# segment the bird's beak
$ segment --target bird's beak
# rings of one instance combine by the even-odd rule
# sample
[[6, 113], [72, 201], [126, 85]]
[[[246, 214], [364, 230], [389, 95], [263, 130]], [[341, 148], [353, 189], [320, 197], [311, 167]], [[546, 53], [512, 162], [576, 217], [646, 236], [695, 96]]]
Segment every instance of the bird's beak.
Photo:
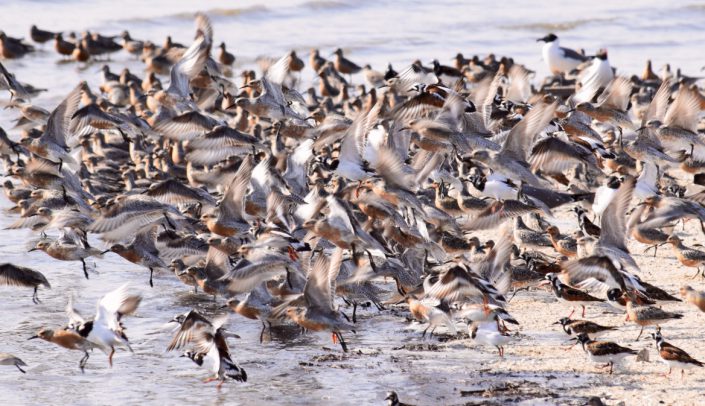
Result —
[[101, 255], [105, 254], [112, 251], [110, 250], [112, 249], [108, 249], [108, 250], [103, 251], [102, 250]]
[[640, 126], [637, 130], [636, 128], [636, 132], [639, 132], [644, 130], [645, 129], [647, 128], [643, 126], [641, 128]]
[[570, 109], [566, 112], [568, 113], [571, 113], [576, 111], [576, 109], [574, 108]]
[[246, 84], [242, 86], [239, 88], [241, 89], [249, 88], [252, 87], [248, 84]]
[[28, 341], [31, 340], [41, 338], [37, 335], [35, 335], [29, 338], [28, 337]]
[[552, 323], [552, 325], [557, 325], [562, 323], [559, 321], [555, 321], [557, 322]]
[[536, 39], [536, 42], [545, 42], [545, 37], [540, 38]]
[[35, 247], [31, 249], [27, 252], [30, 252], [38, 250], [38, 249], [39, 248]]

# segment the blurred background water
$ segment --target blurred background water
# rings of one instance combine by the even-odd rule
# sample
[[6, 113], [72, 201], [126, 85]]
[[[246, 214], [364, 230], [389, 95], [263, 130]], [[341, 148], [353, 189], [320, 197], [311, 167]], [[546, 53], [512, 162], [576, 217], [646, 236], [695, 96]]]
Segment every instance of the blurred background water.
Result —
[[[154, 290], [147, 287], [148, 272], [111, 254], [97, 261], [90, 281], [83, 278], [79, 263], [58, 262], [38, 252], [27, 254], [26, 242], [34, 236], [27, 231], [0, 230], [1, 260], [32, 267], [45, 273], [54, 289], [40, 292], [43, 304], [31, 305], [30, 290], [0, 288], [0, 350], [21, 356], [30, 366], [26, 376], [4, 367], [0, 372], [0, 398], [3, 404], [108, 404], [148, 402], [233, 403], [291, 403], [366, 404], [383, 400], [385, 390], [402, 387], [410, 397], [433, 402], [463, 379], [463, 358], [447, 352], [432, 363], [416, 363], [403, 374], [388, 351], [403, 340], [398, 331], [404, 328], [394, 317], [375, 318], [373, 331], [366, 330], [364, 317], [357, 336], [349, 338], [351, 348], [382, 352], [370, 357], [350, 357], [348, 369], [309, 369], [299, 364], [322, 352], [321, 345], [332, 345], [321, 335], [275, 337], [272, 342], [259, 345], [259, 323], [232, 316], [232, 329], [244, 338], [233, 342], [235, 355], [247, 370], [251, 381], [244, 385], [227, 384], [219, 394], [212, 386], [198, 383], [207, 373], [176, 354], [162, 354], [170, 335], [154, 332], [174, 315], [195, 306], [213, 314], [217, 309], [205, 296], [191, 294], [169, 274], [157, 276]], [[508, 55], [537, 72], [537, 79], [547, 74], [536, 38], [554, 31], [566, 47], [583, 48], [589, 53], [607, 47], [611, 63], [623, 74], [639, 73], [649, 57], [658, 71], [666, 62], [694, 77], [705, 63], [705, 4], [686, 1], [553, 2], [547, 0], [490, 2], [441, 0], [437, 1], [344, 0], [294, 1], [133, 1], [82, 0], [64, 1], [38, 0], [1, 0], [0, 5], [0, 28], [9, 35], [29, 38], [30, 24], [54, 31], [94, 31], [113, 36], [126, 29], [137, 39], [149, 39], [160, 45], [168, 34], [177, 42], [189, 44], [193, 36], [193, 12], [206, 11], [214, 24], [216, 44], [223, 40], [237, 57], [236, 69], [253, 67], [256, 56], [278, 57], [295, 48], [308, 65], [308, 50], [319, 47], [326, 56], [337, 47], [344, 48], [348, 57], [359, 64], [369, 63], [379, 71], [391, 62], [398, 71], [418, 57], [426, 64], [435, 57], [447, 64], [456, 53]], [[97, 298], [126, 281], [142, 287], [145, 297], [138, 316], [126, 321], [136, 354], [117, 353], [114, 369], [108, 369], [105, 356], [96, 352], [89, 361], [85, 376], [76, 367], [81, 356], [40, 341], [24, 341], [42, 326], [58, 327], [66, 321], [63, 312], [67, 291], [75, 290], [79, 309], [91, 316]], [[102, 63], [85, 66], [69, 63], [60, 64], [50, 42], [37, 52], [5, 64], [20, 80], [51, 90], [32, 101], [50, 109], [82, 78], [94, 88], [100, 81], [98, 70]], [[113, 72], [125, 66], [142, 75], [142, 65], [123, 52], [111, 56]], [[0, 126], [9, 130], [16, 112], [0, 111]], [[14, 216], [0, 215], [0, 229], [13, 222]]]

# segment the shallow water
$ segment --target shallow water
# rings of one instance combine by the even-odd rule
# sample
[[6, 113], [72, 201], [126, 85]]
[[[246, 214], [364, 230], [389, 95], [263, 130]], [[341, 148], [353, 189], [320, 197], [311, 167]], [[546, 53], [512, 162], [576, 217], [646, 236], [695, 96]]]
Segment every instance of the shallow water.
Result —
[[[232, 316], [228, 327], [243, 338], [232, 341], [235, 357], [249, 373], [248, 384], [227, 383], [221, 392], [198, 381], [207, 375], [187, 359], [163, 352], [171, 335], [158, 329], [174, 315], [196, 307], [210, 314], [221, 311], [205, 296], [192, 294], [169, 274], [156, 276], [154, 290], [147, 286], [148, 272], [111, 254], [97, 261], [90, 280], [84, 280], [79, 263], [54, 261], [41, 252], [27, 253], [26, 242], [34, 236], [28, 231], [0, 231], [0, 252], [3, 260], [41, 270], [52, 283], [53, 289], [40, 291], [41, 305], [32, 305], [29, 290], [0, 288], [0, 351], [13, 353], [29, 364], [26, 376], [8, 367], [0, 368], [0, 397], [4, 404], [109, 404], [146, 402], [193, 402], [209, 404], [298, 403], [359, 404], [380, 403], [388, 389], [396, 389], [420, 403], [457, 402], [457, 389], [476, 383], [473, 365], [490, 357], [488, 352], [448, 351], [443, 352], [392, 350], [405, 344], [418, 342], [418, 337], [409, 331], [401, 318], [364, 309], [357, 335], [347, 335], [352, 353], [341, 360], [325, 361], [312, 358], [326, 354], [342, 355], [327, 335], [297, 336], [292, 330], [262, 345], [258, 341], [260, 323]], [[209, 1], [207, 12], [213, 20], [216, 42], [225, 41], [238, 58], [237, 68], [250, 67], [258, 55], [277, 57], [294, 48], [307, 60], [309, 48], [321, 48], [324, 54], [341, 45], [352, 60], [383, 70], [389, 61], [399, 70], [417, 57], [426, 63], [434, 58], [449, 62], [454, 53], [510, 55], [538, 72], [539, 78], [546, 74], [535, 39], [552, 30], [560, 36], [564, 46], [585, 48], [590, 53], [607, 46], [612, 64], [625, 74], [640, 72], [648, 56], [657, 69], [667, 62], [694, 76], [705, 62], [702, 45], [705, 41], [705, 6], [684, 2], [645, 1], [608, 4], [588, 2], [582, 5], [554, 5], [544, 0], [530, 2], [504, 1], [499, 9], [484, 1], [351, 1], [237, 1]], [[0, 27], [11, 36], [27, 36], [31, 23], [50, 30], [92, 30], [115, 35], [128, 28], [133, 37], [161, 42], [170, 33], [175, 41], [188, 43], [193, 34], [193, 1], [30, 1], [4, 0], [0, 5]], [[24, 341], [43, 326], [59, 327], [66, 321], [63, 311], [68, 291], [75, 291], [78, 309], [90, 317], [98, 297], [127, 280], [142, 288], [144, 298], [138, 315], [125, 321], [136, 354], [118, 352], [113, 369], [108, 369], [105, 355], [94, 352], [83, 376], [76, 366], [82, 354], [65, 350], [40, 341]], [[50, 44], [45, 49], [20, 60], [3, 62], [19, 79], [51, 90], [33, 101], [50, 109], [81, 79], [86, 79], [94, 90], [99, 83], [98, 64], [81, 67], [72, 63], [60, 63]], [[121, 52], [110, 63], [115, 72], [126, 66], [141, 74], [141, 65]], [[15, 112], [0, 111], [0, 127], [11, 128]], [[0, 229], [13, 222], [15, 214], [0, 216]], [[314, 76], [309, 69], [303, 75]]]

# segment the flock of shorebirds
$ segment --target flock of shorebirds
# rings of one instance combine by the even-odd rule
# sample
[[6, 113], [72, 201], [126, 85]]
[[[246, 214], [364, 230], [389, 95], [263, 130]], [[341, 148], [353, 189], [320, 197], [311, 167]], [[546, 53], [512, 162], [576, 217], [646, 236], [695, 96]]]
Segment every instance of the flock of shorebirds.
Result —
[[[532, 85], [533, 72], [509, 58], [456, 56], [454, 66], [416, 62], [397, 72], [390, 64], [383, 73], [350, 61], [339, 48], [327, 59], [314, 49], [308, 66], [316, 72], [315, 85], [302, 94], [297, 90], [305, 64], [293, 51], [277, 60], [262, 60], [263, 75], [244, 69], [241, 80], [232, 78], [234, 58], [221, 43], [218, 57], [212, 56], [213, 29], [206, 15], [196, 14], [196, 37], [187, 48], [168, 39], [163, 47], [123, 34], [114, 38], [86, 32], [80, 38], [31, 28], [31, 38], [38, 43], [54, 40], [57, 52], [83, 62], [125, 50], [145, 62], [146, 76], [103, 68], [100, 90], [80, 82], [52, 112], [31, 103], [38, 90], [1, 66], [0, 88], [10, 91], [9, 107], [18, 111], [16, 143], [0, 128], [0, 150], [5, 170], [4, 192], [16, 220], [9, 228], [28, 228], [38, 233], [29, 248], [61, 261], [81, 262], [77, 277], [91, 278], [86, 259], [114, 253], [145, 268], [145, 282], [158, 292], [152, 273], [168, 270], [188, 287], [224, 301], [233, 313], [262, 322], [261, 337], [282, 325], [299, 325], [303, 331], [326, 331], [347, 352], [344, 333], [366, 328], [357, 321], [357, 306], [402, 306], [433, 335], [438, 326], [455, 336], [459, 322], [467, 325], [470, 338], [503, 351], [512, 338], [506, 324], [520, 324], [510, 313], [509, 292], [546, 285], [558, 299], [576, 307], [611, 304], [642, 328], [653, 325], [659, 356], [672, 370], [704, 365], [664, 339], [660, 327], [684, 315], [660, 309], [659, 302], [684, 300], [705, 312], [705, 293], [683, 285], [677, 297], [647, 282], [626, 245], [631, 238], [653, 250], [668, 243], [682, 266], [703, 270], [705, 249], [686, 245], [675, 231], [681, 222], [692, 221], [705, 233], [705, 139], [700, 119], [705, 99], [695, 79], [667, 69], [657, 76], [648, 64], [643, 76], [616, 76], [604, 49], [592, 56], [561, 47], [555, 34], [544, 36], [543, 57], [553, 75], [538, 89]], [[101, 298], [93, 319], [80, 316], [69, 299], [67, 326], [41, 329], [35, 337], [82, 354], [81, 371], [94, 348], [105, 352], [111, 365], [116, 347], [131, 350], [122, 322], [137, 310], [142, 297], [126, 284]], [[209, 380], [247, 380], [246, 371], [235, 362], [229, 349], [225, 315], [211, 319], [194, 310], [174, 317], [175, 335], [169, 346], [210, 370]], [[594, 360], [610, 367], [637, 351], [596, 337], [617, 328], [570, 317], [555, 322]], [[17, 264], [0, 265], [0, 284], [34, 289], [32, 301], [39, 302], [38, 287], [51, 287], [44, 274]], [[0, 56], [14, 59], [33, 51], [33, 46], [0, 32]], [[553, 213], [569, 213], [577, 229], [560, 231]], [[26, 365], [12, 354], [1, 354], [0, 365]], [[493, 240], [480, 241], [480, 230], [494, 230]], [[389, 403], [399, 404], [398, 396], [390, 392]], [[366, 82], [353, 85], [353, 74]], [[89, 233], [102, 241], [89, 243]]]

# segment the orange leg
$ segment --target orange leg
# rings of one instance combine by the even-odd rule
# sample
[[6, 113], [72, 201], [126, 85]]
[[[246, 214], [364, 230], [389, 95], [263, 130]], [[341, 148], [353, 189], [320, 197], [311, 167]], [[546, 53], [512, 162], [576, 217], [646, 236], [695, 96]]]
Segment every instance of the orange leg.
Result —
[[337, 344], [337, 335], [334, 333], [332, 333], [332, 340], [333, 344]]

